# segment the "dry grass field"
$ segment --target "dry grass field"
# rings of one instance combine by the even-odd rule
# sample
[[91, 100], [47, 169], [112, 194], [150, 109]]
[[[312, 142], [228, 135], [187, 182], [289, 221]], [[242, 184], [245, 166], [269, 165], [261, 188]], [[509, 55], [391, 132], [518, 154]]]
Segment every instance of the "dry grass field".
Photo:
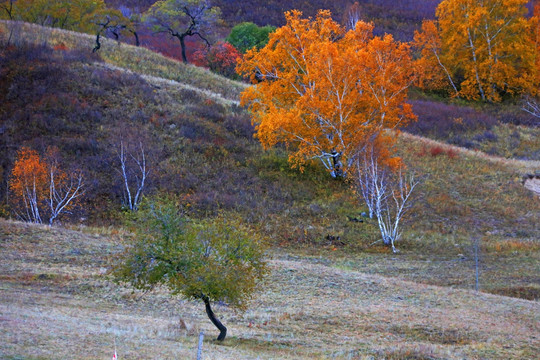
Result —
[[116, 230], [83, 228], [79, 230], [58, 229], [0, 220], [0, 359], [106, 359], [112, 357], [115, 341], [120, 359], [186, 359], [195, 357], [199, 330], [205, 330], [204, 359], [535, 359], [540, 356], [540, 306], [538, 302], [423, 284], [370, 274], [370, 264], [345, 268], [330, 260], [288, 255], [277, 251], [270, 254], [271, 275], [261, 287], [246, 314], [238, 314], [221, 305], [215, 309], [229, 329], [229, 337], [221, 344], [212, 340], [216, 332], [207, 318], [202, 305], [172, 297], [161, 289], [147, 294], [137, 293], [111, 282], [106, 274], [112, 261], [121, 251], [124, 236]]

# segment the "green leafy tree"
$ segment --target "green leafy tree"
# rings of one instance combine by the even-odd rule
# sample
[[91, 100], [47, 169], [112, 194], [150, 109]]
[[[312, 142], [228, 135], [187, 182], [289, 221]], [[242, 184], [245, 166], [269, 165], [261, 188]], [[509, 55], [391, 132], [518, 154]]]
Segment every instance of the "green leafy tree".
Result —
[[237, 50], [243, 54], [255, 47], [258, 51], [265, 46], [269, 40], [269, 34], [275, 31], [277, 29], [272, 26], [268, 26], [260, 27], [253, 23], [249, 22], [244, 22], [233, 27], [230, 33], [226, 39], [227, 42], [234, 46]]
[[113, 272], [114, 276], [120, 281], [129, 283], [136, 288], [147, 290], [161, 284], [167, 286], [174, 295], [182, 295], [189, 299], [204, 301], [207, 315], [220, 332], [217, 340], [224, 340], [227, 329], [216, 317], [211, 307], [211, 302], [222, 301], [237, 309], [245, 309], [258, 283], [266, 273], [266, 265], [260, 239], [254, 234], [243, 227], [238, 221], [219, 218], [197, 222], [188, 220], [173, 204], [168, 202], [142, 205], [135, 216], [135, 239]]
[[144, 15], [143, 20], [151, 25], [155, 32], [165, 32], [176, 38], [180, 41], [183, 62], [187, 63], [185, 38], [188, 37], [196, 36], [203, 40], [208, 46], [210, 45], [206, 34], [210, 33], [213, 26], [218, 22], [220, 15], [220, 11], [218, 7], [213, 7], [208, 0], [164, 0], [155, 2]]

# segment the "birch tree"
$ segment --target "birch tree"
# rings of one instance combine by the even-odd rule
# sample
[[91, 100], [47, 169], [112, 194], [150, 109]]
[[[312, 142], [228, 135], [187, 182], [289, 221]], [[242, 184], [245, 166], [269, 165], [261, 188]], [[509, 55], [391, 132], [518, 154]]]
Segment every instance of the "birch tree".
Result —
[[[426, 22], [417, 37], [416, 43], [420, 45], [424, 60], [439, 68], [452, 85], [456, 95], [469, 99], [496, 102], [502, 101], [502, 96], [528, 93], [535, 81], [535, 59], [529, 21], [525, 17], [527, 0], [444, 0], [439, 4], [436, 14], [439, 22]], [[438, 40], [435, 35], [435, 29], [440, 37], [440, 54]], [[432, 26], [437, 25], [437, 29]]]
[[17, 158], [11, 176], [9, 186], [12, 193], [13, 207], [17, 215], [21, 220], [41, 224], [46, 220], [51, 227], [62, 214], [69, 214], [79, 203], [84, 191], [83, 175], [81, 171], [66, 172], [59, 165], [57, 149], [51, 148], [47, 150], [47, 161], [42, 160], [37, 151], [24, 147], [18, 151]]
[[347, 30], [332, 20], [329, 11], [320, 11], [316, 19], [303, 19], [300, 11], [286, 12], [287, 24], [270, 35], [269, 43], [259, 51], [253, 49], [247, 52], [237, 71], [244, 76], [249, 77], [254, 85], [241, 94], [241, 104], [249, 106], [256, 129], [256, 135], [265, 149], [283, 142], [293, 150], [290, 160], [293, 165], [301, 167], [307, 159], [320, 159], [332, 176], [337, 177], [348, 170], [353, 164], [353, 155], [367, 139], [403, 125], [415, 118], [410, 107], [406, 102], [408, 89], [413, 79], [412, 61], [408, 45], [395, 41], [390, 34], [378, 38], [372, 35], [373, 25], [359, 21], [353, 30]]
[[141, 200], [146, 185], [150, 170], [147, 164], [147, 160], [144, 148], [141, 142], [140, 142], [135, 154], [129, 152], [123, 141], [120, 144], [120, 149], [118, 155], [119, 163], [120, 167], [119, 172], [122, 178], [123, 188], [123, 205], [130, 210], [136, 211]]
[[413, 46], [420, 51], [421, 55], [415, 62], [416, 69], [419, 73], [416, 79], [419, 87], [426, 90], [446, 90], [450, 85], [453, 91], [451, 93], [453, 97], [460, 97], [460, 93], [450, 70], [443, 61], [442, 47], [442, 43], [436, 21], [431, 20], [427, 20], [422, 23], [421, 31], [415, 31]]
[[26, 147], [23, 147], [18, 151], [16, 160], [10, 177], [9, 188], [12, 194], [13, 208], [18, 218], [24, 221], [42, 224], [43, 208], [47, 186], [47, 167], [36, 151]]
[[356, 26], [359, 21], [361, 21], [362, 17], [362, 9], [359, 3], [356, 1], [347, 8], [343, 16], [343, 21], [347, 29], [355, 29]]
[[410, 206], [411, 195], [419, 183], [413, 174], [404, 174], [404, 165], [400, 165], [395, 169], [383, 163], [375, 148], [371, 147], [357, 158], [356, 175], [355, 179], [360, 193], [369, 209], [370, 217], [376, 217], [380, 233], [384, 244], [391, 247], [393, 252], [397, 252], [395, 244], [401, 237], [401, 223], [403, 218]]
[[540, 103], [532, 97], [528, 97], [523, 101], [523, 105], [522, 109], [526, 112], [534, 116], [535, 117], [540, 119]]
[[82, 170], [77, 170], [67, 173], [60, 168], [57, 155], [54, 149], [48, 149], [49, 163], [48, 167], [49, 185], [49, 196], [47, 201], [49, 206], [50, 215], [49, 216], [49, 226], [52, 226], [55, 220], [63, 213], [71, 213], [71, 211], [78, 202], [79, 198], [85, 194], [84, 188], [83, 175]]

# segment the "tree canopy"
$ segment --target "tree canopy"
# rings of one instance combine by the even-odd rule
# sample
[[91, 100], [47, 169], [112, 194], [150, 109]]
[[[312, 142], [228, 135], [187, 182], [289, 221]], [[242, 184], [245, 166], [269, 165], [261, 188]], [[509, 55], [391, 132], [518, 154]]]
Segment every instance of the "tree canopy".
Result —
[[260, 27], [253, 23], [249, 22], [244, 22], [233, 27], [229, 35], [227, 36], [226, 41], [235, 47], [240, 52], [243, 54], [248, 50], [253, 48], [262, 49], [268, 42], [269, 38], [269, 34], [273, 32], [276, 28], [272, 26], [268, 26]]
[[410, 107], [406, 102], [408, 89], [413, 77], [412, 61], [408, 45], [395, 41], [391, 35], [376, 37], [372, 36], [373, 25], [359, 21], [354, 29], [348, 30], [332, 20], [329, 11], [320, 11], [315, 19], [303, 19], [300, 11], [286, 12], [287, 24], [270, 35], [269, 43], [259, 51], [253, 49], [247, 52], [237, 70], [245, 76], [249, 76], [254, 85], [241, 94], [242, 104], [249, 105], [257, 131], [256, 135], [265, 148], [284, 142], [294, 150], [289, 160], [300, 167], [306, 159], [319, 158], [335, 177], [352, 165], [354, 155], [368, 142], [372, 142], [377, 138], [387, 140], [377, 142], [383, 146], [388, 146], [391, 140], [384, 131], [396, 128], [415, 118]]
[[198, 37], [210, 45], [207, 37], [210, 32], [212, 26], [216, 24], [220, 16], [220, 9], [212, 6], [209, 0], [162, 0], [155, 2], [144, 15], [143, 20], [150, 24], [155, 32], [165, 32], [178, 39], [180, 42], [182, 50], [182, 58], [185, 64], [188, 62], [186, 51], [185, 38], [194, 36]]
[[15, 1], [11, 0], [7, 0], [0, 4], [0, 9], [4, 9], [4, 13], [11, 19], [16, 20], [20, 20], [35, 23], [42, 25], [77, 31], [85, 31], [82, 29], [88, 26], [89, 18], [94, 12], [102, 10], [106, 8], [105, 0], [19, 0]]
[[248, 230], [237, 221], [220, 218], [197, 221], [192, 221], [187, 218], [170, 202], [156, 202], [149, 204], [143, 204], [138, 212], [134, 214], [135, 237], [113, 273], [118, 280], [127, 282], [138, 289], [150, 289], [159, 284], [167, 286], [173, 294], [178, 294], [190, 299], [201, 300], [205, 303], [208, 316], [221, 332], [218, 340], [223, 340], [227, 330], [215, 317], [210, 307], [210, 302], [221, 301], [234, 308], [244, 310], [255, 289], [258, 282], [262, 280], [266, 272], [266, 264], [264, 260], [264, 252], [260, 239], [252, 232]]
[[[422, 52], [423, 69], [438, 68], [442, 73], [437, 81], [431, 84], [440, 88], [452, 86], [454, 95], [468, 99], [495, 102], [501, 101], [505, 94], [513, 95], [529, 92], [535, 81], [535, 52], [531, 26], [533, 19], [529, 20], [525, 18], [528, 0], [484, 0], [480, 1], [460, 0], [443, 0], [437, 8], [438, 22], [429, 21], [423, 25], [421, 32], [415, 34], [416, 45]], [[436, 74], [429, 72], [426, 77], [433, 80], [437, 78]], [[446, 85], [439, 81], [442, 78], [447, 79]]]

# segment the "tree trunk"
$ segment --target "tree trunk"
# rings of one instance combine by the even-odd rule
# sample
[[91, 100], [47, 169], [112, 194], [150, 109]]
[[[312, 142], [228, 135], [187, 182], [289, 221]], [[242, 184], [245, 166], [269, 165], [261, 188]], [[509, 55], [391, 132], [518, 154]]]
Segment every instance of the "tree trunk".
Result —
[[136, 31], [134, 31], [132, 32], [135, 38], [135, 44], [138, 48], [140, 46], [140, 42], [138, 34]]
[[185, 45], [184, 36], [179, 36], [180, 44], [181, 44], [181, 48], [182, 58], [183, 62], [187, 64], [188, 62], [186, 54], [186, 50]]
[[203, 299], [206, 308], [206, 312], [209, 318], [216, 327], [220, 330], [220, 334], [217, 338], [218, 341], [221, 341], [225, 339], [227, 331], [227, 329], [215, 316], [211, 308], [210, 301], [208, 297], [204, 295]]
[[97, 33], [96, 38], [96, 45], [93, 49], [92, 52], [95, 53], [97, 51], [101, 48], [100, 37], [100, 33]]

